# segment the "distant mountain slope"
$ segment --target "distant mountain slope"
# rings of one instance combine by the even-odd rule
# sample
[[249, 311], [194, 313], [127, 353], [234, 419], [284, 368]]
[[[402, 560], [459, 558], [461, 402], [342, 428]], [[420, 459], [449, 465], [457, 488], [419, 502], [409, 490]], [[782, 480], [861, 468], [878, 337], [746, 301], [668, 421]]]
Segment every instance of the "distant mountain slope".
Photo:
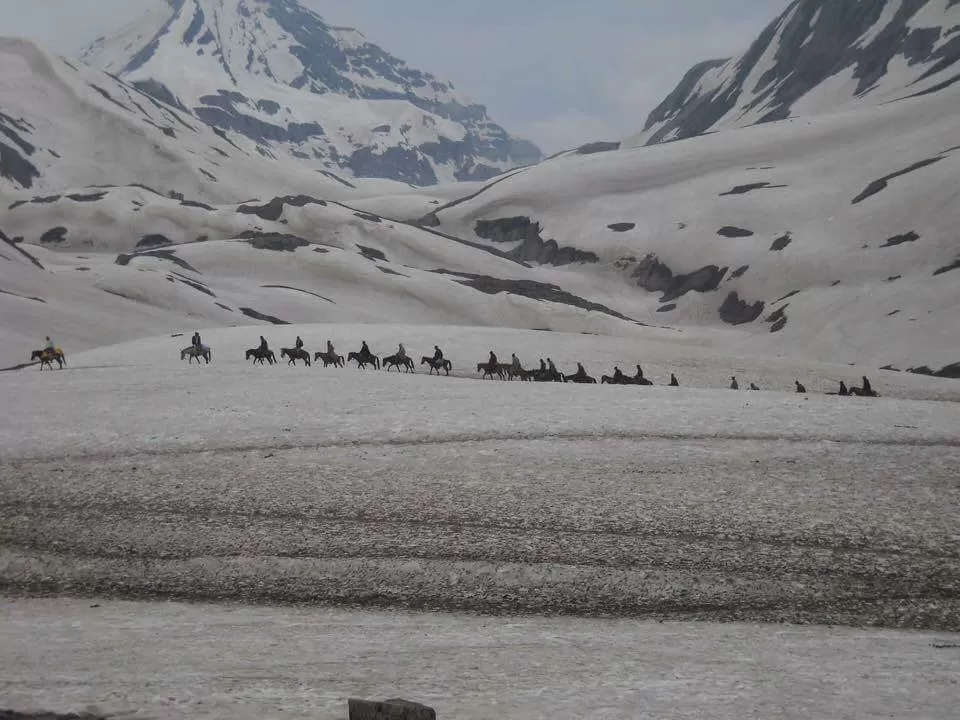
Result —
[[453, 85], [413, 68], [368, 41], [356, 30], [332, 26], [294, 0], [156, 0], [144, 17], [115, 36], [99, 39], [83, 53], [82, 60], [116, 75], [164, 102], [187, 109], [216, 128], [251, 139], [260, 153], [312, 168], [325, 168], [357, 177], [380, 177], [428, 186], [440, 180], [485, 180], [508, 168], [538, 162], [542, 154], [532, 143], [514, 138], [490, 120], [483, 105], [473, 104], [454, 91]]
[[960, 170], [960, 84], [942, 91], [894, 103], [729, 130], [677, 142], [590, 155], [567, 155], [488, 183], [485, 189], [436, 209], [422, 221], [448, 233], [486, 243], [535, 264], [556, 264], [571, 277], [602, 279], [603, 294], [596, 298], [646, 323], [724, 327], [740, 331], [740, 351], [809, 354], [836, 361], [938, 369], [960, 360], [960, 283], [959, 205], [956, 200], [956, 178]]
[[[0, 194], [25, 190], [41, 192], [98, 185], [144, 184], [165, 194], [172, 193], [209, 201], [237, 201], [260, 193], [309, 192], [335, 198], [359, 194], [356, 186], [336, 176], [263, 158], [252, 141], [213, 129], [187, 111], [166, 104], [108, 74], [48, 54], [27, 40], [0, 38]], [[410, 189], [388, 181], [363, 181], [367, 184]]]
[[839, 109], [852, 104], [877, 104], [922, 93], [935, 92], [960, 80], [960, 0], [796, 0], [762, 32], [746, 53], [736, 58], [703, 62], [691, 69], [672, 93], [650, 114], [643, 132], [628, 144], [648, 144], [690, 137], [725, 127], [738, 127]]

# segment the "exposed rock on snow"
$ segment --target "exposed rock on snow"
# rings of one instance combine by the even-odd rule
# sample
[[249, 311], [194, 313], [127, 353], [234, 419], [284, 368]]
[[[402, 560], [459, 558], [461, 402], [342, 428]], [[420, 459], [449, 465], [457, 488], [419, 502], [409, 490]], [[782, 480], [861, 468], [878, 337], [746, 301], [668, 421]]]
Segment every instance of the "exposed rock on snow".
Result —
[[575, 263], [595, 263], [600, 260], [594, 253], [580, 250], [573, 247], [562, 247], [554, 240], [542, 240], [540, 223], [534, 223], [527, 217], [512, 217], [493, 220], [482, 220], [477, 222], [475, 232], [478, 237], [490, 240], [495, 243], [518, 243], [509, 255], [519, 260], [559, 266]]
[[735, 58], [707, 61], [692, 68], [672, 93], [649, 115], [643, 133], [629, 141], [630, 145], [687, 138], [727, 127], [738, 127], [830, 111], [849, 105], [878, 105], [898, 99], [936, 93], [951, 87], [960, 77], [956, 64], [960, 57], [960, 37], [955, 33], [960, 20], [960, 5], [952, 0], [796, 0], [762, 32], [746, 52]]
[[489, 119], [484, 106], [473, 104], [455, 92], [452, 84], [415, 69], [371, 43], [357, 30], [329, 25], [320, 16], [292, 0], [174, 0], [168, 4], [156, 0], [143, 19], [114, 35], [99, 39], [82, 54], [85, 61], [122, 78], [147, 95], [192, 114], [241, 145], [250, 143], [261, 155], [308, 168], [350, 172], [355, 177], [387, 178], [426, 186], [441, 180], [486, 180], [511, 167], [539, 162], [542, 153], [532, 143], [513, 137]]

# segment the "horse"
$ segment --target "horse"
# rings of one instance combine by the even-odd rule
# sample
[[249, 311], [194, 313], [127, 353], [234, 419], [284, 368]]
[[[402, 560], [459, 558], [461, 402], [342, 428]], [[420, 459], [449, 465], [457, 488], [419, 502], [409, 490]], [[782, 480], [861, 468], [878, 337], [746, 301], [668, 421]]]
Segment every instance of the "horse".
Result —
[[300, 348], [281, 348], [281, 358], [286, 357], [288, 358], [288, 365], [296, 365], [296, 360], [303, 360], [307, 367], [311, 367], [311, 360], [309, 352]]
[[869, 380], [866, 376], [862, 376], [863, 383], [861, 387], [856, 386], [852, 386], [848, 389], [851, 396], [869, 397], [879, 397], [879, 394], [873, 390]]
[[192, 364], [193, 359], [197, 359], [198, 365], [200, 364], [200, 359], [203, 358], [208, 365], [212, 359], [212, 353], [209, 347], [204, 345], [198, 348], [192, 345], [181, 350], [181, 360], [189, 358], [189, 363]]
[[64, 352], [56, 347], [52, 352], [48, 349], [36, 350], [31, 353], [31, 361], [40, 360], [40, 371], [46, 365], [52, 369], [52, 362], [56, 360], [61, 370], [66, 363]]
[[415, 365], [413, 360], [407, 356], [402, 357], [396, 354], [390, 356], [384, 357], [382, 363], [382, 368], [388, 371], [392, 368], [396, 368], [399, 373], [402, 366], [409, 373], [415, 373]]
[[637, 385], [646, 386], [652, 386], [655, 384], [653, 382], [644, 377], [643, 371], [640, 365], [638, 364], [636, 365], [637, 371], [636, 375], [633, 378], [633, 383]]
[[358, 369], [365, 369], [366, 365], [371, 365], [376, 369], [380, 369], [381, 366], [379, 357], [371, 353], [353, 352], [348, 353], [347, 361], [356, 361], [358, 365]]
[[501, 380], [505, 380], [502, 364], [492, 364], [488, 362], [482, 362], [477, 364], [477, 372], [482, 374], [482, 379], [490, 377], [492, 380], [495, 373]]
[[267, 362], [272, 365], [277, 362], [275, 354], [272, 350], [262, 350], [258, 348], [247, 349], [245, 353], [245, 359], [250, 360], [251, 358], [254, 360], [254, 364]]
[[314, 362], [323, 360], [323, 366], [326, 367], [333, 365], [336, 367], [344, 367], [345, 364], [343, 356], [335, 353], [317, 352], [314, 355]]
[[439, 376], [441, 368], [445, 372], [448, 377], [452, 369], [452, 363], [446, 359], [437, 360], [429, 356], [422, 356], [420, 364], [422, 365], [426, 364], [430, 367], [429, 374], [435, 372]]
[[563, 376], [563, 382], [570, 382], [580, 384], [597, 384], [597, 380], [594, 378], [588, 375], [582, 365], [578, 363], [578, 369], [576, 373], [568, 376]]

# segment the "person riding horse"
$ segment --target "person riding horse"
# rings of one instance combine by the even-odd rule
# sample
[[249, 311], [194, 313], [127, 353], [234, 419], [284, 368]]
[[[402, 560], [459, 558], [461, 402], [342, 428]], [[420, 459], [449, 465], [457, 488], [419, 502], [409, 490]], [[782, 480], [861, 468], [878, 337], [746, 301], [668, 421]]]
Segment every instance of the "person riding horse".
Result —
[[202, 352], [202, 343], [200, 335], [196, 330], [191, 339], [191, 344], [194, 349], [198, 352]]
[[328, 339], [326, 342], [326, 346], [327, 350], [326, 351], [328, 356], [332, 357], [336, 355], [334, 347], [331, 341]]
[[45, 344], [43, 348], [44, 352], [50, 355], [54, 355], [56, 352], [56, 347], [50, 336], [45, 336]]
[[[560, 375], [560, 374], [551, 358], [547, 357], [548, 372], [553, 379], [557, 379]], [[586, 374], [584, 371], [584, 375]]]
[[299, 335], [296, 337], [295, 344], [295, 348], [298, 350], [302, 350], [304, 345], [304, 344], [302, 340]]
[[511, 360], [511, 370], [515, 375], [519, 375], [522, 370], [522, 366], [520, 361], [516, 354], [517, 353], [512, 353]]
[[579, 379], [584, 379], [588, 377], [587, 373], [585, 369], [582, 364], [583, 363], [577, 362], [577, 370], [575, 374], [574, 373], [574, 378]]
[[498, 359], [494, 351], [492, 349], [489, 353], [488, 366], [491, 370], [495, 370], [499, 364]]
[[360, 353], [362, 357], [368, 357], [372, 355], [367, 343], [364, 339], [362, 342]]
[[873, 393], [871, 384], [869, 380], [865, 375], [862, 378], [863, 383], [862, 386], [862, 390], [868, 395]]
[[398, 345], [398, 350], [396, 354], [396, 358], [402, 361], [407, 359], [406, 351], [404, 346], [401, 342]]
[[613, 379], [615, 384], [624, 384], [625, 377], [621, 370], [618, 366], [615, 366], [614, 371]]
[[268, 353], [269, 349], [268, 344], [265, 338], [261, 334], [260, 339], [259, 351], [264, 354]]
[[444, 358], [442, 350], [440, 349], [438, 345], [434, 346], [435, 351], [433, 357], [433, 363], [438, 364], [442, 362]]

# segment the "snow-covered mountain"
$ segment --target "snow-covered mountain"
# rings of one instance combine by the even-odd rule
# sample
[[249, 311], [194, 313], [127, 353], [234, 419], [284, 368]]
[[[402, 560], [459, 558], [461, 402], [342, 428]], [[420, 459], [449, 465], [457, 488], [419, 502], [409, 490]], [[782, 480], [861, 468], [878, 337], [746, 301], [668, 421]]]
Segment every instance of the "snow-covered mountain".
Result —
[[542, 153], [532, 143], [512, 137], [488, 117], [485, 106], [470, 103], [447, 82], [413, 68], [365, 39], [357, 30], [334, 26], [293, 0], [156, 0], [142, 18], [112, 37], [98, 39], [81, 56], [85, 62], [114, 74], [151, 96], [193, 114], [232, 137], [248, 138], [263, 156], [286, 159], [310, 168], [322, 168], [354, 177], [380, 177], [422, 185], [455, 180], [486, 180], [509, 168], [539, 162]]
[[643, 322], [735, 329], [741, 352], [808, 354], [835, 361], [937, 369], [960, 361], [960, 284], [960, 244], [956, 231], [960, 218], [956, 180], [960, 167], [959, 85], [899, 102], [721, 131], [687, 140], [594, 154], [570, 154], [488, 183], [484, 190], [434, 210], [422, 222], [450, 234], [488, 244], [533, 264], [557, 266], [571, 278], [558, 283], [571, 290], [592, 284], [593, 298]]
[[726, 127], [737, 127], [836, 110], [846, 106], [865, 104], [875, 105], [945, 89], [960, 79], [960, 3], [956, 0], [796, 0], [762, 32], [743, 56], [703, 62], [691, 69], [672, 93], [650, 115], [642, 132], [627, 144], [654, 143], [691, 137]]

